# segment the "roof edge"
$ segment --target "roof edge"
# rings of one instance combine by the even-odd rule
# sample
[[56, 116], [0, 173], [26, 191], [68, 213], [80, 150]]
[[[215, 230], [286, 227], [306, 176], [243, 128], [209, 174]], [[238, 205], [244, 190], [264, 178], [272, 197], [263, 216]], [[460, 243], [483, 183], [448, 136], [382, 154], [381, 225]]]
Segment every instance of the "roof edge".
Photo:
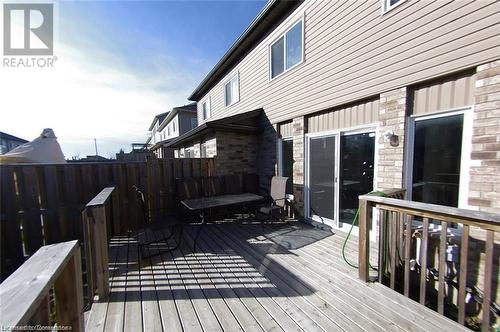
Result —
[[[304, 1], [302, 0], [293, 0], [287, 1], [273, 0], [269, 0], [256, 17], [232, 45], [229, 49], [215, 65], [191, 94], [187, 100], [198, 101], [206, 91], [216, 83], [224, 74], [232, 69], [238, 63], [237, 59], [243, 55], [249, 48], [251, 49], [264, 38], [269, 34], [270, 30], [281, 22], [281, 18], [286, 17]], [[265, 19], [271, 15], [275, 10], [276, 14], [280, 19], [278, 20], [269, 20], [265, 22]], [[259, 26], [262, 22], [266, 23], [262, 31], [256, 31]], [[252, 34], [256, 34], [253, 40], [248, 41]], [[227, 65], [230, 69], [225, 69], [223, 65]], [[249, 42], [249, 45], [244, 45], [245, 42]], [[230, 60], [230, 64], [226, 63]]]

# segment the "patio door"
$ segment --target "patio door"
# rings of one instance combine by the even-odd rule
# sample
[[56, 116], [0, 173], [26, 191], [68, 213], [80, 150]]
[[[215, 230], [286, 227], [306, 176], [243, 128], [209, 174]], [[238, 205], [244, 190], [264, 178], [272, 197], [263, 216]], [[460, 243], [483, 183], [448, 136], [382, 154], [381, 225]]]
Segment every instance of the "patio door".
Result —
[[342, 229], [349, 230], [354, 220], [359, 204], [359, 196], [373, 191], [374, 181], [375, 155], [375, 131], [362, 132], [346, 133], [340, 137], [340, 165], [339, 198], [339, 211], [338, 226]]
[[468, 190], [468, 157], [470, 153], [470, 110], [465, 110], [410, 118], [409, 147], [410, 156], [407, 170], [408, 176], [407, 181], [408, 195], [415, 201], [454, 207], [466, 207]]
[[338, 134], [333, 135], [313, 136], [308, 138], [307, 145], [308, 158], [307, 187], [307, 211], [309, 218], [319, 222], [327, 224], [331, 226], [335, 226], [336, 214], [336, 202], [335, 198], [338, 168], [337, 165], [337, 154]]
[[358, 196], [372, 191], [374, 183], [375, 153], [375, 129], [365, 129], [356, 131], [321, 134], [311, 134], [307, 136], [306, 147], [306, 207], [307, 217], [315, 221], [323, 223], [333, 227], [348, 230], [352, 224], [359, 205]]

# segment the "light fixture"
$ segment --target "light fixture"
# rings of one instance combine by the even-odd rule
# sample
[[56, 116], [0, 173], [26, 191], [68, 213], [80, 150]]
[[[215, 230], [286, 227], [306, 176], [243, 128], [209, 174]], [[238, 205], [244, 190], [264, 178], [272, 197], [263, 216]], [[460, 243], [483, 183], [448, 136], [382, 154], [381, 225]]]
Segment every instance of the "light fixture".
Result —
[[389, 141], [390, 145], [394, 147], [400, 146], [399, 145], [399, 136], [394, 133], [394, 131], [390, 130], [384, 134], [385, 141]]

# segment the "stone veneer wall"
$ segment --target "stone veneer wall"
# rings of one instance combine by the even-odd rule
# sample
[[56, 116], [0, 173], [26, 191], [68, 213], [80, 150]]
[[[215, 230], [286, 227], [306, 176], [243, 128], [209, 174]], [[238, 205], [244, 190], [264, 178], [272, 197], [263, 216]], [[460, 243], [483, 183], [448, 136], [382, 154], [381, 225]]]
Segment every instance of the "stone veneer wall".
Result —
[[293, 150], [293, 157], [294, 161], [293, 166], [293, 192], [295, 200], [295, 214], [296, 218], [300, 219], [304, 217], [304, 153], [304, 143], [306, 130], [305, 125], [305, 118], [302, 116], [293, 119], [292, 122]]
[[[408, 107], [408, 95], [407, 88], [403, 87], [380, 94], [379, 115], [379, 127], [380, 137], [378, 143], [378, 164], [376, 189], [381, 190], [387, 189], [402, 188], [405, 186], [403, 178], [404, 160], [405, 119]], [[398, 146], [393, 147], [390, 143], [384, 136], [388, 131], [392, 131], [398, 138], [399, 142]]]
[[482, 211], [500, 213], [500, 60], [482, 65], [477, 67], [477, 74], [474, 97], [474, 106], [471, 160], [468, 203]]

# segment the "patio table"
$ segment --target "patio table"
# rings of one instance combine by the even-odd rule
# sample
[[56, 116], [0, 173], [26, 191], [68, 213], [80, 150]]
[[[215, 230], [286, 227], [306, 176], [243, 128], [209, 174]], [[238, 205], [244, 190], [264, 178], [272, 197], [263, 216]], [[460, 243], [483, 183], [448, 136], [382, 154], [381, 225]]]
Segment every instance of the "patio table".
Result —
[[264, 200], [263, 196], [258, 195], [251, 193], [244, 193], [240, 194], [230, 194], [192, 199], [180, 201], [182, 205], [189, 210], [194, 212], [198, 212], [201, 219], [200, 226], [195, 237], [193, 246], [196, 251], [196, 242], [200, 234], [202, 227], [206, 224], [205, 217], [206, 212], [216, 208], [224, 208], [245, 205], [255, 204]]

